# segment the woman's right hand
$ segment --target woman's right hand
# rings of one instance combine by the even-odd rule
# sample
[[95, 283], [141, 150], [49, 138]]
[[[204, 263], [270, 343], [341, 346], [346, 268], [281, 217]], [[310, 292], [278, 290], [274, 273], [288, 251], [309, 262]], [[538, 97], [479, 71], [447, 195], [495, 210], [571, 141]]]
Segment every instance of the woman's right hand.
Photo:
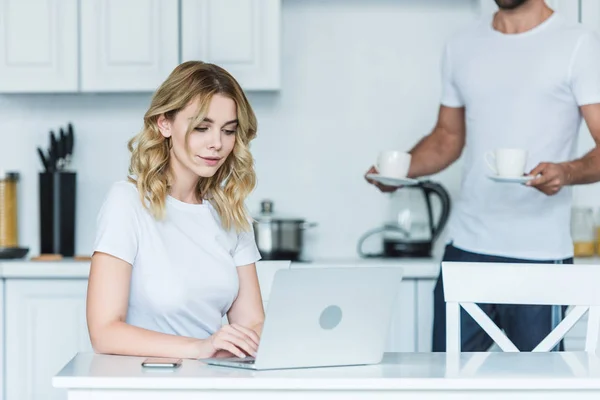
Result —
[[260, 339], [257, 333], [250, 329], [237, 324], [228, 324], [223, 326], [215, 333], [205, 340], [207, 358], [215, 357], [219, 353], [225, 351], [230, 353], [237, 357], [244, 358], [248, 355], [255, 357]]

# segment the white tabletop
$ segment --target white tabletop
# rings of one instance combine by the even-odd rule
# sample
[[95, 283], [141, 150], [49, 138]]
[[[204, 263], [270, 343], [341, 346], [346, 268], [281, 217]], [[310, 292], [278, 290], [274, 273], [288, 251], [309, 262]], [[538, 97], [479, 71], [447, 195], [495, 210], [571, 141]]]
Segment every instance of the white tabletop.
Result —
[[454, 356], [444, 353], [388, 353], [379, 365], [268, 371], [255, 371], [205, 365], [201, 361], [185, 360], [180, 368], [164, 371], [143, 369], [140, 364], [144, 358], [87, 354], [79, 354], [67, 364], [53, 380], [54, 387], [90, 389], [206, 389], [319, 390], [475, 390], [479, 389], [496, 390], [553, 390], [600, 389], [600, 357], [583, 352], [547, 353], [492, 353], [463, 353]]

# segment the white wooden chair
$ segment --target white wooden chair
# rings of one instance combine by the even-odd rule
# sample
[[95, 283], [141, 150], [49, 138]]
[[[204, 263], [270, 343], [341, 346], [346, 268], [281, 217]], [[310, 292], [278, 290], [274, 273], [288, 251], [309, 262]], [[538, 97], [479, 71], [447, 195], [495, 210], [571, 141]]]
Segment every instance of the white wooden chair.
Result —
[[451, 353], [461, 353], [460, 307], [464, 308], [500, 348], [506, 352], [518, 352], [517, 347], [510, 340], [476, 303], [498, 304], [565, 305], [574, 306], [558, 325], [531, 351], [536, 352], [550, 351], [573, 327], [582, 316], [589, 312], [585, 347], [585, 351], [599, 354], [598, 345], [600, 330], [600, 265], [541, 264], [482, 263], [462, 262], [442, 262], [443, 287], [446, 304], [446, 352]]

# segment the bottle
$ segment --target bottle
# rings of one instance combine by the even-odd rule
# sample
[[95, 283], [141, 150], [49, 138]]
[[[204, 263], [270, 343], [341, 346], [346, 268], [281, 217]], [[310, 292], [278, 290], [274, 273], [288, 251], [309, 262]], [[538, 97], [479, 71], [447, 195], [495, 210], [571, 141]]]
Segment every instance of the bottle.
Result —
[[595, 240], [596, 254], [600, 256], [600, 208], [598, 208], [596, 213], [595, 224]]
[[571, 232], [574, 248], [574, 257], [593, 257], [596, 251], [595, 234], [595, 229], [593, 209], [589, 207], [575, 207], [572, 209], [571, 228]]
[[17, 199], [17, 185], [19, 178], [19, 174], [15, 172], [6, 172], [0, 169], [0, 248], [18, 248]]

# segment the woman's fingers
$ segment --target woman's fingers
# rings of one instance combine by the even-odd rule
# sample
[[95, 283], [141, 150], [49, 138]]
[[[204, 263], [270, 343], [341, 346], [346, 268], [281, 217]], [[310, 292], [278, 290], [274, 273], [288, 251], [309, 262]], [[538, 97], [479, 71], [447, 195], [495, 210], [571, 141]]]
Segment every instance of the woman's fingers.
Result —
[[259, 345], [260, 339], [259, 335], [253, 330], [237, 324], [231, 324], [232, 328], [233, 328], [243, 333], [253, 340], [257, 347]]
[[229, 332], [223, 332], [223, 340], [231, 343], [248, 354], [254, 356], [256, 353], [257, 348], [255, 344], [250, 340], [246, 340], [241, 337]]
[[244, 352], [234, 345], [234, 344], [227, 340], [218, 336], [214, 338], [213, 343], [213, 347], [217, 350], [224, 350], [229, 352], [241, 358], [245, 358], [245, 356]]

